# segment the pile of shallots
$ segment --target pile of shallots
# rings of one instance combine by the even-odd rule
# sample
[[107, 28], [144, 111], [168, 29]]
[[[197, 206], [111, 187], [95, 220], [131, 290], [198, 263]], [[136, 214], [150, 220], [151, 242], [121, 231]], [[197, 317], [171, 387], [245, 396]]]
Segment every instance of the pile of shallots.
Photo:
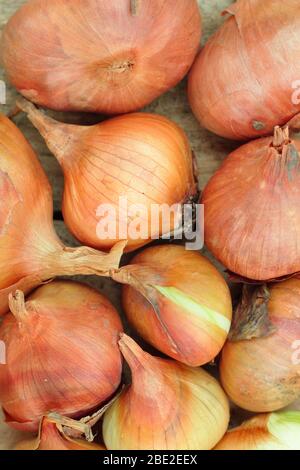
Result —
[[[29, 0], [8, 22], [1, 39], [1, 60], [11, 84], [20, 92], [16, 108], [24, 111], [62, 167], [65, 183], [62, 205], [65, 224], [82, 245], [76, 248], [66, 247], [54, 231], [52, 189], [33, 149], [10, 119], [0, 114], [0, 371], [0, 401], [8, 426], [29, 432], [27, 440], [18, 443], [18, 450], [300, 450], [300, 411], [293, 410], [293, 404], [300, 396], [300, 141], [296, 133], [300, 123], [300, 100], [298, 94], [300, 71], [300, 13], [298, 0], [239, 0], [226, 10], [227, 19], [197, 56], [201, 35], [201, 16], [195, 0], [171, 0]], [[232, 318], [232, 297], [225, 279], [206, 257], [177, 243], [150, 243], [176, 230], [175, 218], [172, 226], [164, 227], [162, 212], [158, 214], [159, 229], [153, 234], [153, 205], [169, 207], [198, 203], [199, 195], [192, 149], [182, 128], [163, 116], [136, 112], [181, 81], [190, 70], [188, 95], [193, 111], [203, 126], [224, 137], [243, 140], [259, 137], [230, 154], [206, 186], [200, 198], [205, 208], [205, 241], [210, 252], [227, 268], [227, 276], [243, 287]], [[105, 276], [122, 285], [122, 305], [135, 340], [124, 332], [119, 314], [111, 302], [95, 288], [65, 278], [79, 274]], [[132, 222], [126, 211], [116, 210], [112, 225], [117, 229], [107, 237], [99, 232], [99, 207], [119, 207], [120, 197], [139, 208], [139, 221], [148, 220], [148, 230], [137, 238], [121, 231]], [[116, 116], [91, 126], [69, 125], [54, 120], [36, 106], [57, 110], [102, 113]], [[235, 428], [230, 424], [230, 403], [249, 412], [247, 421]], [[122, 254], [137, 251], [128, 265], [121, 264]], [[124, 361], [131, 368], [130, 380], [122, 374]]]

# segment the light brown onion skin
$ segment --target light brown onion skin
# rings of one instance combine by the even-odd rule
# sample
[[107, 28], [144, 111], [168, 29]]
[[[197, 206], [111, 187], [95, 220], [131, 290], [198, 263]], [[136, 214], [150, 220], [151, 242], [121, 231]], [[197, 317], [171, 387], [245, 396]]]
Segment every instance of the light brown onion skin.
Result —
[[292, 450], [287, 444], [281, 442], [268, 431], [268, 419], [270, 418], [270, 414], [261, 414], [243, 423], [239, 427], [229, 430], [215, 448], [214, 450], [226, 451], [233, 450], [237, 450], [241, 451], [244, 450], [248, 451], [263, 450]]
[[269, 318], [278, 331], [267, 337], [235, 342], [227, 342], [223, 349], [220, 370], [223, 387], [232, 401], [242, 408], [255, 412], [269, 412], [277, 410], [289, 405], [300, 396], [300, 365], [293, 362], [293, 344], [300, 339], [300, 278], [294, 278], [272, 286], [270, 290], [271, 296], [268, 306]]
[[[198, 193], [194, 172], [193, 154], [185, 132], [171, 120], [157, 114], [137, 113], [123, 115], [89, 127], [64, 124], [49, 118], [27, 101], [23, 99], [17, 103], [43, 136], [49, 148], [59, 161], [64, 172], [65, 180], [63, 203], [63, 213], [66, 224], [75, 237], [88, 246], [105, 250], [111, 249], [118, 241], [127, 240], [126, 250], [131, 251], [150, 242], [153, 238], [153, 231], [156, 238], [174, 229], [174, 216], [167, 226], [163, 218], [164, 206], [171, 209], [173, 205], [181, 205], [195, 198]], [[158, 225], [156, 218], [152, 219], [153, 208], [158, 211]], [[138, 217], [144, 229], [142, 233], [139, 228]], [[120, 231], [121, 223], [126, 230]], [[136, 205], [142, 208], [137, 213]]]
[[[172, 358], [191, 366], [197, 367], [213, 360], [221, 350], [227, 337], [227, 332], [218, 326], [199, 317], [188, 310], [183, 308], [160, 294], [156, 293], [158, 313], [156, 313], [150, 302], [132, 286], [126, 285], [123, 288], [122, 298], [124, 310], [129, 321], [143, 338], [154, 347]], [[185, 250], [183, 246], [167, 245], [149, 247], [133, 258], [131, 264], [140, 268], [142, 273], [144, 268], [153, 269], [154, 276], [156, 275], [156, 285], [173, 287], [199, 305], [210, 309], [227, 318], [230, 325], [232, 310], [230, 293], [225, 281], [213, 265], [197, 252]], [[147, 282], [147, 274], [144, 281]], [[148, 282], [151, 286], [151, 278]]]
[[298, 153], [300, 149], [300, 142], [295, 137], [283, 152], [272, 147], [273, 137], [256, 140], [242, 146], [227, 157], [220, 168], [211, 179], [203, 192], [202, 201], [205, 207], [205, 243], [217, 259], [232, 272], [249, 279], [266, 281], [300, 272], [300, 214], [299, 210], [300, 200], [300, 159]]
[[[32, 148], [17, 127], [4, 115], [0, 115], [0, 253], [0, 290], [15, 283], [25, 276], [40, 269], [42, 253], [47, 256], [48, 252], [54, 251], [62, 245], [54, 231], [53, 224], [53, 212], [52, 191], [48, 180]], [[32, 246], [35, 246], [38, 256], [28, 256], [28, 251], [33, 251]], [[30, 257], [30, 267], [28, 262]]]
[[53, 451], [58, 450], [62, 451], [73, 450], [79, 451], [94, 450], [105, 450], [105, 447], [98, 444], [88, 442], [82, 439], [72, 439], [62, 433], [58, 428], [56, 423], [45, 417], [42, 421], [39, 436], [37, 439], [25, 440], [18, 443], [15, 449], [22, 451], [26, 450]]
[[239, 0], [226, 10], [231, 16], [227, 18], [224, 25], [213, 35], [196, 60], [191, 71], [189, 79], [189, 100], [194, 113], [202, 125], [217, 134], [231, 139], [244, 140], [269, 134], [275, 125], [284, 125], [300, 111], [299, 94], [292, 85], [297, 82], [299, 91], [300, 63], [300, 54], [298, 42], [300, 31], [300, 21], [299, 2], [295, 0]]
[[[193, 171], [192, 151], [186, 135], [183, 130], [170, 120], [158, 115], [141, 113], [136, 113], [115, 118], [88, 129], [62, 161], [65, 178], [65, 186], [63, 200], [63, 212], [66, 223], [73, 234], [83, 243], [98, 249], [106, 250], [112, 248], [119, 239], [98, 239], [97, 228], [100, 218], [97, 214], [97, 208], [102, 204], [111, 203], [118, 210], [120, 197], [127, 197], [128, 207], [133, 204], [142, 204], [144, 208], [142, 217], [149, 221], [148, 232], [150, 236], [151, 208], [153, 204], [166, 204], [170, 206], [187, 202], [189, 198], [197, 193]], [[150, 238], [131, 240], [129, 236], [126, 250], [131, 251], [150, 242]], [[119, 232], [120, 216], [116, 218], [117, 236]]]
[[139, 0], [138, 15], [132, 16], [130, 9], [130, 0], [75, 0], [71, 2], [59, 0], [31, 0], [21, 7], [8, 23], [4, 31], [2, 41], [2, 60], [10, 81], [26, 98], [40, 105], [57, 110], [72, 111], [85, 111], [112, 114], [125, 113], [140, 109], [174, 86], [186, 75], [192, 64], [198, 50], [201, 36], [201, 18], [198, 5], [196, 0], [151, 0]]
[[89, 412], [108, 399], [118, 388], [121, 378], [122, 362], [117, 343], [122, 327], [118, 314], [110, 302], [102, 295], [90, 287], [70, 281], [55, 281], [38, 289], [27, 299], [26, 306], [28, 317], [20, 322], [11, 314], [6, 315], [0, 328], [0, 339], [6, 344], [6, 365], [0, 365], [0, 402], [6, 414], [6, 420], [12, 427], [23, 430], [37, 431], [40, 421], [45, 414], [53, 411], [69, 417], [85, 417]]

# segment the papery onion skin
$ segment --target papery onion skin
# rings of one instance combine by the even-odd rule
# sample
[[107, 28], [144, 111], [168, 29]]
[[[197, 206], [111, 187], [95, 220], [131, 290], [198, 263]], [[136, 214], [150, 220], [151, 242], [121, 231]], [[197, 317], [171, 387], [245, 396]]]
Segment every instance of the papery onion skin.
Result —
[[[47, 117], [26, 100], [19, 100], [18, 105], [27, 113], [30, 120], [44, 137], [49, 148], [61, 164], [65, 177], [65, 185], [63, 201], [63, 213], [66, 224], [75, 237], [83, 243], [95, 248], [106, 250], [112, 248], [120, 240], [128, 240], [126, 250], [131, 251], [150, 242], [152, 237], [152, 230], [159, 235], [163, 233], [162, 208], [159, 212], [159, 225], [152, 216], [152, 209], [155, 204], [159, 208], [164, 204], [170, 207], [174, 204], [183, 204], [196, 195], [198, 191], [194, 175], [193, 156], [187, 137], [183, 130], [167, 118], [155, 114], [137, 113], [117, 117], [96, 125], [88, 127], [62, 124]], [[145, 233], [131, 232], [130, 223], [138, 218], [133, 205], [141, 205], [140, 219], [145, 222]], [[167, 232], [172, 228], [172, 219]]]
[[209, 41], [197, 58], [190, 73], [189, 84], [189, 100], [194, 113], [203, 126], [217, 134], [231, 139], [244, 140], [270, 134], [275, 125], [284, 125], [300, 111], [299, 89], [300, 65], [300, 55], [297, 38], [300, 32], [300, 23], [299, 4], [297, 0], [264, 0], [240, 0], [225, 10], [231, 15]]
[[2, 61], [10, 81], [26, 98], [40, 105], [57, 110], [66, 111], [85, 111], [112, 114], [126, 113], [140, 109], [177, 84], [188, 72], [198, 51], [201, 35], [201, 18], [198, 5], [196, 0], [151, 0], [140, 0], [138, 14], [134, 16], [130, 10], [130, 0], [75, 0], [71, 2], [58, 0], [31, 0], [21, 7], [8, 23], [4, 31], [2, 41]]
[[14, 450], [21, 450], [19, 451], [30, 450], [38, 450], [43, 451], [52, 450], [65, 450], [63, 451], [72, 450], [105, 450], [104, 446], [86, 441], [82, 439], [72, 439], [62, 432], [62, 429], [59, 429], [56, 423], [54, 423], [51, 419], [44, 417], [41, 424], [39, 435], [37, 438], [29, 440], [24, 440], [18, 443]]
[[8, 297], [10, 292], [20, 289], [26, 293], [48, 280], [59, 275], [91, 274], [108, 275], [110, 270], [118, 267], [124, 246], [118, 245], [109, 256], [87, 247], [69, 248], [64, 246], [55, 232], [53, 224], [53, 206], [51, 186], [32, 148], [17, 127], [6, 117], [0, 114], [0, 315], [6, 314], [8, 307]]
[[300, 450], [300, 412], [283, 412], [277, 413], [259, 415], [243, 423], [242, 425], [227, 432], [223, 438], [214, 450], [245, 450], [249, 451], [256, 450]]
[[212, 449], [224, 434], [227, 428], [229, 419], [229, 406], [227, 398], [217, 381], [202, 369], [191, 368], [179, 363], [153, 357], [141, 350], [139, 346], [130, 338], [123, 335], [120, 342], [122, 352], [131, 369], [132, 375], [132, 385], [127, 388], [108, 410], [104, 416], [103, 433], [105, 444], [108, 450], [205, 450]]
[[300, 337], [300, 278], [295, 278], [271, 286], [270, 291], [271, 296], [268, 305], [269, 319], [276, 329], [274, 333], [267, 337], [257, 338], [234, 342], [228, 341], [223, 348], [220, 369], [222, 384], [226, 392], [233, 402], [242, 408], [255, 412], [268, 412], [278, 410], [294, 402], [300, 395], [300, 364], [293, 359], [295, 352], [294, 346]]
[[[205, 207], [205, 242], [208, 248], [221, 263], [234, 273], [253, 280], [267, 281], [300, 272], [300, 214], [299, 210], [300, 198], [299, 186], [300, 182], [300, 142], [297, 138], [289, 139], [286, 129], [276, 128], [274, 137], [259, 139], [242, 146], [228, 156], [220, 168], [210, 180], [203, 193], [201, 200]], [[273, 145], [281, 139], [283, 140], [282, 145]]]
[[[161, 245], [147, 248], [132, 259], [130, 266], [123, 268], [113, 276], [115, 280], [127, 282], [123, 289], [123, 306], [129, 322], [146, 341], [159, 350], [172, 358], [191, 366], [199, 366], [210, 362], [218, 355], [224, 344], [230, 328], [232, 309], [230, 293], [227, 284], [215, 267], [204, 257], [197, 252], [186, 250], [183, 246], [169, 245]], [[140, 292], [140, 285], [145, 292]]]
[[[22, 277], [27, 274], [26, 270], [25, 247], [21, 245], [26, 241], [26, 245], [36, 245], [38, 251], [42, 241], [50, 239], [50, 243], [46, 242], [43, 247], [46, 253], [53, 249], [52, 239], [54, 239], [54, 248], [58, 243], [58, 239], [54, 231], [52, 217], [52, 194], [49, 182], [33, 150], [16, 126], [8, 119], [4, 115], [0, 115], [0, 150], [1, 154], [0, 165], [0, 247], [1, 251], [0, 264], [0, 288], [4, 288], [15, 283]], [[31, 259], [31, 270], [35, 271], [35, 265], [40, 263], [40, 255], [37, 260]], [[19, 236], [17, 236], [15, 227], [19, 227]], [[26, 206], [30, 212], [26, 218]], [[10, 257], [13, 261], [12, 268], [9, 262]], [[22, 238], [25, 231], [26, 238]]]
[[109, 398], [119, 386], [121, 378], [122, 362], [117, 342], [122, 326], [118, 314], [110, 302], [102, 295], [90, 287], [70, 281], [55, 281], [36, 290], [28, 299], [20, 314], [6, 315], [0, 328], [0, 338], [6, 345], [6, 364], [0, 366], [0, 399], [8, 424], [18, 429], [36, 431], [40, 421], [47, 412], [53, 411], [69, 417], [82, 417]]

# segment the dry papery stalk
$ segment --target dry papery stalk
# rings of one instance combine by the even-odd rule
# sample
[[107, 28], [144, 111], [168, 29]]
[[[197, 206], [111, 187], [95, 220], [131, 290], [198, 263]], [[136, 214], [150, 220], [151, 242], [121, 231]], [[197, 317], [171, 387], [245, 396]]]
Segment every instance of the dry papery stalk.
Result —
[[276, 126], [274, 130], [273, 142], [273, 146], [280, 149], [282, 146], [290, 144], [289, 128], [288, 126], [281, 128], [280, 126]]
[[98, 422], [109, 408], [118, 398], [122, 392], [123, 388], [117, 395], [98, 411], [91, 416], [88, 416], [79, 420], [72, 419], [61, 415], [55, 412], [50, 412], [43, 417], [41, 421], [37, 438], [22, 441], [17, 444], [16, 450], [106, 450], [103, 445], [93, 442], [96, 437], [93, 433], [92, 429]]
[[7, 313], [8, 305], [8, 300], [9, 294], [17, 290], [23, 291], [26, 295], [39, 286], [50, 282], [56, 277], [60, 276], [93, 275], [98, 275], [102, 277], [110, 277], [112, 272], [119, 267], [121, 257], [122, 257], [127, 242], [118, 242], [109, 253], [103, 253], [88, 247], [61, 247], [59, 251], [54, 253], [51, 264], [49, 258], [47, 265], [41, 274], [38, 273], [26, 276], [15, 284], [0, 290], [0, 315]]
[[233, 342], [235, 341], [248, 340], [255, 338], [259, 338], [271, 335], [276, 331], [276, 327], [270, 322], [268, 311], [268, 304], [270, 297], [269, 291], [266, 285], [261, 286], [245, 285], [244, 284], [241, 302], [240, 302], [235, 311], [234, 317], [231, 330], [229, 334], [229, 340]]
[[138, 16], [139, 13], [140, 3], [141, 0], [130, 0], [131, 2], [131, 12], [133, 16]]
[[[123, 385], [118, 393], [106, 404], [99, 410], [90, 416], [86, 416], [78, 421], [80, 423], [80, 427], [77, 429], [73, 427], [71, 431], [65, 428], [65, 434], [71, 437], [75, 438], [79, 438], [83, 434], [82, 430], [81, 426], [85, 427], [87, 426], [90, 431], [89, 437], [90, 437], [92, 442], [96, 438], [92, 433], [92, 429], [103, 417], [106, 412], [121, 395], [125, 389], [125, 385]], [[89, 440], [87, 437], [86, 435], [87, 440]]]

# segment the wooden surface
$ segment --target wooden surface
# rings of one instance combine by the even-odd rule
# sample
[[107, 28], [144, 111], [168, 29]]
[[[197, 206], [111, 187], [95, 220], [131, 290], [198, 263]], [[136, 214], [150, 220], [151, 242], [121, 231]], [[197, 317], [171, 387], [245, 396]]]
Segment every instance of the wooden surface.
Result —
[[[223, 159], [237, 144], [215, 136], [200, 127], [190, 111], [186, 96], [186, 82], [184, 82], [148, 106], [145, 110], [164, 115], [172, 119], [182, 126], [189, 138], [197, 158], [200, 175], [200, 187], [204, 187], [210, 177], [218, 167]], [[63, 187], [63, 178], [60, 168], [55, 159], [49, 152], [38, 132], [33, 128], [23, 114], [16, 119], [16, 123], [24, 133], [36, 150], [53, 186], [55, 216], [60, 219], [61, 202]], [[202, 44], [207, 38], [219, 25], [223, 20], [220, 15], [221, 11], [227, 6], [232, 3], [231, 0], [198, 0], [202, 11], [204, 32]], [[120, 288], [113, 282], [94, 277], [85, 278], [85, 282], [99, 289], [110, 298], [116, 307], [120, 309]], [[0, 31], [10, 16], [16, 11], [18, 7], [25, 3], [25, 0], [0, 0]], [[0, 449], [10, 449], [20, 437], [20, 433], [11, 430], [0, 422]], [[72, 245], [76, 243], [70, 235], [61, 221], [55, 221], [56, 229], [60, 236], [67, 245]], [[6, 113], [13, 107], [16, 96], [16, 92], [7, 84], [7, 104], [1, 107], [1, 111]], [[70, 122], [84, 122], [81, 117], [74, 115], [57, 115], [60, 119]], [[93, 116], [85, 116], [85, 122], [95, 122], [102, 118]], [[0, 68], [0, 80], [5, 80], [5, 72]]]

